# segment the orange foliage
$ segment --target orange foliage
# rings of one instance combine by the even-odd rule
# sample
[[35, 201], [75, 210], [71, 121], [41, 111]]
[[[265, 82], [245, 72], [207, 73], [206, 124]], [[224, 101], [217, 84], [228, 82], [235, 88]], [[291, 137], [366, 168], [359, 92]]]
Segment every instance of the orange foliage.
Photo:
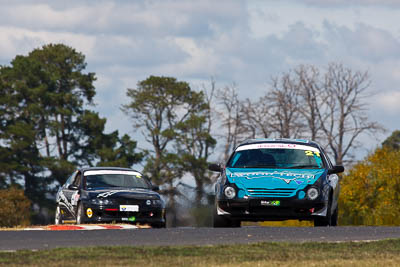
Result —
[[339, 223], [342, 225], [400, 225], [400, 150], [391, 150], [387, 148], [379, 148], [371, 155], [361, 162], [355, 165], [341, 181], [341, 185]]

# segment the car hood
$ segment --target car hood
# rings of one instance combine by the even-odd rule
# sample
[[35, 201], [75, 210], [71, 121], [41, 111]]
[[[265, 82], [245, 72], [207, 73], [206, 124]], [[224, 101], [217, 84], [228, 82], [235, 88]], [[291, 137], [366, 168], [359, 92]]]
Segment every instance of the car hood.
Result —
[[97, 190], [92, 189], [87, 191], [89, 195], [90, 198], [112, 198], [110, 199], [117, 198], [125, 198], [146, 199], [160, 199], [159, 194], [149, 189], [134, 188], [130, 189], [124, 188], [104, 188], [100, 189], [95, 189]]
[[252, 169], [248, 168], [226, 168], [226, 176], [229, 182], [237, 184], [239, 187], [244, 189], [249, 188], [289, 189], [300, 189], [305, 187], [310, 184], [314, 184], [317, 180], [324, 173], [325, 169], [264, 169], [256, 168]]

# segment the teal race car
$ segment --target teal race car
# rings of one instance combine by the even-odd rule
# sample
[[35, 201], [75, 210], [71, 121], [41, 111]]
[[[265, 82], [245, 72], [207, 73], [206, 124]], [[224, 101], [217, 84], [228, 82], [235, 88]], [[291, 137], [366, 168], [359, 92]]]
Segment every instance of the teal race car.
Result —
[[338, 173], [344, 172], [344, 167], [340, 165], [333, 165], [321, 146], [313, 141], [294, 139], [253, 139], [240, 144], [231, 155], [225, 166], [221, 164], [211, 164], [208, 169], [221, 173], [215, 185], [215, 204], [213, 226], [218, 227], [240, 227], [242, 221], [279, 221], [293, 219], [314, 221], [314, 226], [336, 226], [338, 219], [338, 200], [340, 188]]

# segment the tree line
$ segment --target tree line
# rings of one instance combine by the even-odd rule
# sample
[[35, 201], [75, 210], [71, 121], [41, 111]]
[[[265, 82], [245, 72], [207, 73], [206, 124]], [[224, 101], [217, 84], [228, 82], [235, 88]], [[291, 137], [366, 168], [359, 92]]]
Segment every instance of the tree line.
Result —
[[[50, 44], [34, 50], [26, 56], [17, 55], [11, 62], [10, 66], [0, 66], [0, 188], [6, 188], [13, 185], [20, 185], [31, 202], [33, 207], [37, 209], [44, 207], [52, 208], [54, 204], [53, 196], [59, 185], [64, 183], [66, 179], [78, 165], [93, 166], [100, 165], [121, 166], [128, 166], [141, 161], [144, 155], [136, 150], [137, 143], [127, 135], [121, 136], [116, 129], [113, 133], [104, 133], [106, 119], [99, 116], [99, 114], [88, 108], [94, 105], [93, 98], [96, 92], [93, 83], [96, 79], [95, 73], [83, 73], [86, 67], [85, 56], [72, 48], [61, 44]], [[40, 221], [40, 217], [33, 220]]]
[[[236, 146], [245, 139], [258, 137], [273, 138], [298, 138], [311, 139], [321, 143], [339, 165], [351, 161], [360, 136], [367, 133], [372, 134], [383, 129], [380, 125], [369, 120], [366, 114], [367, 106], [365, 99], [371, 81], [367, 72], [355, 71], [338, 63], [331, 63], [324, 70], [311, 65], [299, 65], [295, 69], [271, 78], [263, 96], [253, 99], [240, 97], [235, 85], [218, 88], [214, 80], [194, 90], [187, 82], [171, 77], [150, 76], [126, 92], [129, 102], [121, 107], [137, 133], [141, 132], [149, 149], [139, 150], [136, 141], [126, 134], [121, 136], [117, 130], [105, 134], [106, 118], [101, 118], [98, 113], [93, 111], [93, 98], [96, 92], [94, 85], [95, 73], [85, 73], [86, 64], [84, 55], [72, 48], [62, 44], [50, 44], [33, 50], [26, 56], [16, 56], [8, 66], [0, 66], [0, 188], [7, 188], [18, 184], [35, 207], [54, 207], [54, 191], [62, 184], [77, 166], [113, 166], [130, 167], [141, 162], [144, 166], [143, 172], [161, 187], [161, 192], [168, 200], [168, 207], [171, 214], [177, 214], [178, 200], [193, 203], [201, 207], [206, 206], [211, 200], [209, 187], [215, 179], [206, 167], [210, 161], [225, 161]], [[177, 224], [178, 216], [172, 216], [172, 222]]]

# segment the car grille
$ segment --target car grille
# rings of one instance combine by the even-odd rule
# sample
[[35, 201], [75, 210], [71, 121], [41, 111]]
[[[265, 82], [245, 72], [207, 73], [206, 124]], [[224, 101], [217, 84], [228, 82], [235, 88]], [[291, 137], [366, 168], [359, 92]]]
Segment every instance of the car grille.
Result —
[[259, 188], [248, 188], [247, 190], [250, 196], [270, 197], [289, 197], [293, 195], [296, 190], [297, 189], [284, 189], [276, 188], [278, 189]]

